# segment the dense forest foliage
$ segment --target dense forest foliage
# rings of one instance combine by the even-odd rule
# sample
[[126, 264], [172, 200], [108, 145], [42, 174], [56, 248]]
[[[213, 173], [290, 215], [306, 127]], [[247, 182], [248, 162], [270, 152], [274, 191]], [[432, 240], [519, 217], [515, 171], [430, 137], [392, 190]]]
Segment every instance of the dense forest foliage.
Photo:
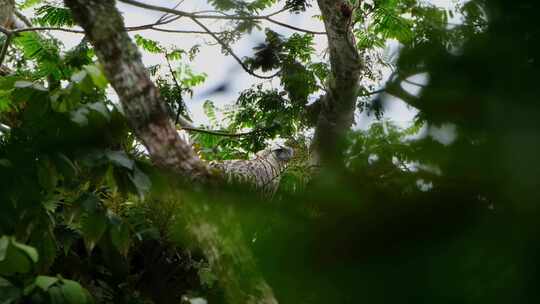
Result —
[[[207, 0], [213, 10], [198, 12], [183, 11], [183, 1], [171, 1], [166, 7], [133, 0], [0, 0], [0, 303], [398, 303], [535, 303], [540, 300], [536, 289], [540, 281], [540, 209], [539, 121], [540, 26], [536, 17], [540, 3], [534, 0], [460, 0], [449, 10], [421, 0]], [[223, 56], [232, 56], [244, 71], [261, 82], [239, 93], [236, 101], [223, 109], [209, 100], [203, 105], [210, 125], [194, 127], [189, 109], [190, 96], [208, 77], [189, 66], [205, 44], [183, 49], [152, 40], [152, 31], [166, 30], [188, 35], [194, 31], [174, 24], [187, 19], [198, 28], [197, 32], [220, 46]], [[276, 193], [263, 193], [248, 180], [232, 180], [207, 166], [210, 161], [245, 160], [277, 143], [295, 150], [284, 171], [275, 173], [280, 185]], [[139, 10], [163, 13], [154, 24], [126, 28], [116, 5], [121, 2]], [[276, 19], [279, 14], [306, 14], [315, 8], [324, 33], [287, 24]], [[406, 129], [388, 118], [384, 111], [398, 98], [418, 113]], [[265, 42], [254, 46], [250, 57], [240, 58], [234, 51], [235, 42], [255, 31], [265, 31]], [[79, 44], [69, 49], [52, 34], [63, 31], [81, 34]], [[140, 52], [163, 56], [162, 65], [143, 67]], [[355, 128], [355, 117], [376, 117], [367, 129]], [[327, 43], [322, 53], [314, 47], [317, 36], [325, 36]], [[385, 56], [388, 45], [400, 45], [396, 58]], [[290, 35], [279, 34], [280, 27], [295, 32]], [[442, 133], [451, 140], [441, 140], [435, 133]], [[178, 133], [189, 133], [189, 143]], [[415, 83], [420, 74], [425, 82]], [[213, 22], [223, 22], [217, 30]]]

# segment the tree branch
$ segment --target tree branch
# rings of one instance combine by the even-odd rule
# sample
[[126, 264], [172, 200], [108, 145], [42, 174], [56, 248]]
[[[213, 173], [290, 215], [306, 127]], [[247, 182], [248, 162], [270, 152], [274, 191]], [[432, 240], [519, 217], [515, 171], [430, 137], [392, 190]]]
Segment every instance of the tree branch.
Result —
[[[160, 22], [166, 20], [170, 17], [168, 13], [164, 13], [156, 22]], [[173, 5], [173, 9], [175, 9], [179, 7], [184, 1], [185, 0], [183, 0], [179, 1], [174, 7]]]
[[[205, 31], [200, 32], [198, 31], [190, 31], [170, 30], [158, 28], [154, 26], [167, 24], [177, 20], [185, 15], [179, 15], [174, 18], [169, 18], [166, 20], [159, 19], [157, 22], [150, 24], [125, 28], [125, 30], [130, 31], [153, 30], [165, 32], [183, 33], [192, 34], [207, 34], [209, 35], [224, 48], [247, 73], [257, 78], [264, 79], [271, 79], [277, 76], [281, 71], [275, 73], [267, 76], [259, 74], [250, 69], [232, 49], [230, 46], [217, 36], [218, 33], [213, 32], [201, 22], [194, 17], [190, 16], [197, 16], [194, 14], [189, 14], [189, 18], [195, 22], [200, 27]], [[0, 31], [6, 33], [6, 35], [11, 34], [34, 31], [61, 31], [79, 34], [84, 34], [85, 32], [81, 30], [72, 29], [57, 27], [31, 27], [12, 30], [11, 31], [0, 27]]]
[[386, 90], [386, 88], [382, 88], [374, 91], [363, 93], [358, 95], [358, 97], [365, 97], [374, 95], [385, 92]]
[[3, 45], [2, 44], [2, 48], [0, 51], [0, 67], [1, 67], [6, 56], [10, 45], [12, 40], [13, 35], [12, 33], [8, 33], [7, 35], [6, 33], [6, 39]]
[[[30, 26], [26, 28], [20, 28], [12, 30], [8, 30], [4, 28], [0, 27], [0, 31], [6, 31], [13, 34], [25, 32], [36, 31], [60, 31], [73, 33], [80, 34], [85, 34], [84, 30], [80, 30], [68, 28], [58, 27], [34, 27]], [[181, 18], [182, 17], [176, 16], [176, 17], [165, 20], [158, 21], [154, 23], [142, 25], [138, 26], [126, 27], [126, 31], [135, 31], [148, 30], [155, 29], [154, 26], [165, 25], [171, 23]]]
[[131, 5], [150, 10], [159, 11], [179, 16], [200, 19], [210, 19], [233, 20], [265, 20], [272, 23], [285, 27], [298, 31], [315, 34], [323, 35], [327, 33], [323, 32], [319, 32], [307, 30], [292, 26], [275, 20], [270, 17], [272, 17], [287, 10], [286, 8], [277, 11], [266, 15], [253, 16], [235, 15], [228, 15], [222, 12], [216, 12], [220, 15], [206, 15], [200, 14], [201, 12], [192, 13], [169, 8], [165, 7], [147, 4], [132, 0], [118, 0]]
[[17, 10], [15, 10], [15, 16], [21, 20], [27, 27], [32, 27], [32, 23], [31, 22], [27, 17]]
[[285, 10], [281, 10], [275, 13], [272, 13], [268, 15], [255, 16], [241, 15], [228, 15], [224, 13], [220, 13], [220, 15], [205, 15], [198, 13], [193, 13], [182, 11], [176, 9], [170, 8], [154, 5], [148, 4], [133, 0], [118, 0], [121, 2], [129, 4], [138, 7], [150, 10], [159, 11], [170, 14], [175, 15], [192, 18], [207, 19], [213, 19], [236, 20], [257, 20], [264, 19], [270, 16], [273, 16], [284, 11]]
[[[17, 33], [28, 32], [35, 31], [33, 32], [48, 31], [57, 31], [68, 32], [76, 34], [83, 34], [86, 33], [82, 30], [73, 29], [69, 28], [55, 27], [31, 27], [23, 28], [12, 30], [7, 30], [6, 28], [0, 27], [0, 32], [4, 33]], [[163, 32], [183, 34], [196, 34], [209, 35], [210, 33], [203, 31], [181, 30], [167, 29], [155, 27], [156, 24], [147, 24], [138, 26], [126, 27], [126, 31], [131, 32], [137, 31], [152, 30]], [[221, 34], [226, 32], [212, 32], [217, 35]], [[157, 25], [165, 24], [161, 23]]]
[[[186, 105], [183, 99], [182, 94], [183, 89], [182, 88], [178, 80], [170, 62], [169, 57], [168, 59], [169, 54], [165, 51], [165, 59], [168, 66], [168, 68], [176, 88], [179, 92], [180, 96], [180, 100], [178, 104], [178, 108], [175, 121], [175, 125], [178, 124], [181, 115], [181, 111], [182, 107], [186, 110], [186, 114], [188, 114]], [[187, 115], [187, 118], [190, 118], [189, 115]]]
[[143, 64], [137, 47], [131, 40], [124, 27], [124, 23], [120, 14], [114, 6], [114, 2], [103, 0], [65, 0], [66, 4], [71, 10], [75, 19], [84, 29], [87, 37], [94, 47], [97, 56], [103, 65], [105, 73], [118, 95], [126, 114], [126, 118], [137, 135], [148, 150], [153, 161], [157, 166], [168, 170], [172, 170], [183, 176], [200, 181], [205, 181], [211, 177], [205, 165], [198, 157], [192, 147], [180, 138], [175, 127], [169, 119], [165, 104], [160, 100], [158, 91], [149, 76]]
[[266, 20], [277, 25], [297, 31], [306, 33], [310, 34], [319, 35], [326, 35], [326, 32], [315, 31], [304, 29], [281, 22], [276, 20], [269, 17], [265, 18], [265, 20]]
[[213, 130], [209, 130], [191, 127], [181, 127], [182, 131], [183, 130], [213, 135], [227, 137], [241, 137], [250, 136], [258, 132], [259, 132], [270, 129], [271, 128], [263, 128], [255, 129], [251, 131], [239, 133], [231, 133]]
[[[182, 30], [166, 29], [154, 27], [148, 29], [162, 32], [172, 33], [187, 34], [197, 34], [210, 35], [210, 33], [205, 31], [200, 31]], [[210, 32], [217, 35], [225, 33], [226, 32]]]
[[234, 52], [228, 44], [224, 42], [215, 34], [207, 27], [201, 22], [194, 17], [190, 17], [191, 21], [192, 20], [217, 41], [223, 48], [229, 52], [229, 53], [247, 73], [255, 77], [262, 79], [271, 79], [275, 77], [281, 73], [281, 71], [276, 72], [275, 74], [267, 76], [257, 74], [246, 65]]

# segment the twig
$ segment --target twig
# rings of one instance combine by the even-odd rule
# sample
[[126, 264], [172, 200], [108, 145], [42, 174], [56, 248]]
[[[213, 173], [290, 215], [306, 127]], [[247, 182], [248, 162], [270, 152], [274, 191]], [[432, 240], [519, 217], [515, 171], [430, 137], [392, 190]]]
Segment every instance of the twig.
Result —
[[386, 92], [386, 88], [381, 88], [383, 89], [379, 89], [374, 91], [368, 92], [361, 94], [358, 95], [358, 97], [364, 97], [373, 95], [381, 93]]
[[280, 22], [273, 19], [271, 17], [283, 12], [288, 9], [282, 9], [276, 12], [265, 15], [249, 16], [251, 15], [229, 15], [219, 11], [219, 15], [204, 15], [199, 12], [193, 13], [187, 12], [165, 7], [147, 4], [132, 0], [119, 0], [119, 1], [135, 6], [146, 9], [163, 12], [179, 16], [192, 18], [203, 19], [211, 19], [234, 20], [265, 20], [272, 23], [298, 31], [314, 34], [326, 35], [326, 32], [319, 32], [307, 30], [303, 29]]
[[249, 136], [255, 133], [269, 129], [270, 128], [265, 128], [255, 129], [251, 131], [247, 132], [239, 133], [229, 133], [221, 131], [203, 129], [191, 127], [180, 127], [180, 129], [184, 130], [189, 131], [207, 134], [219, 136], [230, 137], [240, 137]]
[[[160, 22], [168, 19], [169, 18], [169, 14], [167, 13], [163, 14], [156, 22]], [[179, 1], [173, 8], [173, 9], [177, 9], [179, 5], [180, 5], [185, 1], [183, 0]]]
[[412, 81], [407, 79], [405, 79], [401, 80], [412, 85], [417, 86], [423, 88], [427, 87], [426, 86], [426, 85], [418, 83]]
[[[192, 20], [217, 41], [224, 49], [228, 51], [230, 55], [234, 58], [247, 73], [255, 77], [263, 79], [270, 79], [275, 77], [281, 73], [281, 70], [272, 75], [268, 76], [260, 75], [256, 73], [252, 70], [248, 68], [248, 67], [234, 52], [228, 44], [224, 42], [215, 34], [201, 22], [194, 17], [190, 17], [191, 21]], [[123, 1], [125, 0], [120, 0]]]
[[28, 27], [32, 27], [32, 24], [30, 20], [20, 12], [17, 9], [14, 14]]
[[281, 22], [276, 20], [269, 17], [265, 18], [264, 19], [270, 22], [296, 31], [303, 32], [310, 34], [319, 35], [326, 35], [326, 32], [315, 31], [304, 29]]
[[[5, 29], [7, 28], [0, 27], [0, 31], [6, 34], [10, 33], [13, 34], [25, 32], [38, 31], [58, 31], [69, 32], [79, 34], [84, 34], [84, 31], [75, 29], [58, 27], [32, 27], [22, 28], [11, 30]], [[171, 23], [181, 18], [180, 16], [176, 16], [173, 18], [169, 18], [166, 20], [144, 25], [128, 27], [126, 27], [126, 31], [136, 31], [156, 29], [157, 30], [162, 30], [154, 28], [155, 26], [164, 25]]]
[[[154, 27], [148, 29], [162, 32], [172, 33], [187, 34], [201, 34], [207, 35], [211, 34], [205, 31], [200, 31], [182, 30], [166, 29]], [[212, 32], [217, 35], [222, 34], [227, 32], [223, 31], [221, 32]]]
[[[173, 79], [175, 85], [179, 92], [180, 96], [180, 100], [178, 104], [178, 109], [176, 115], [175, 121], [175, 125], [179, 123], [181, 112], [182, 107], [186, 110], [186, 114], [188, 114], [187, 110], [187, 108], [183, 99], [182, 95], [183, 89], [178, 80], [168, 57], [169, 54], [166, 51], [165, 56], [165, 58], [170, 72]], [[186, 119], [190, 119], [189, 114]]]

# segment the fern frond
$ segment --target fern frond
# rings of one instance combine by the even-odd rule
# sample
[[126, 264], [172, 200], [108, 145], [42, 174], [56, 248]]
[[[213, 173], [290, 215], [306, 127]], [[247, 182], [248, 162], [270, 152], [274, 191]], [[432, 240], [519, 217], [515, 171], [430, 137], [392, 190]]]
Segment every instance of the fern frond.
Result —
[[75, 25], [73, 18], [69, 9], [63, 7], [59, 7], [50, 5], [44, 5], [36, 10], [36, 15], [38, 16], [35, 20], [37, 23], [43, 26], [68, 26], [70, 27]]

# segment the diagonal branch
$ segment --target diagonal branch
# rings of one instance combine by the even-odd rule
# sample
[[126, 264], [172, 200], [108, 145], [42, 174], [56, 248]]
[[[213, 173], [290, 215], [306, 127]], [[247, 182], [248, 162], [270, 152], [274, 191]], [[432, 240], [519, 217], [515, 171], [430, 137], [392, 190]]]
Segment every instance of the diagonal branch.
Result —
[[159, 93], [149, 76], [143, 64], [137, 47], [131, 40], [124, 27], [124, 23], [120, 14], [115, 7], [113, 2], [102, 0], [65, 0], [66, 4], [71, 10], [75, 19], [83, 28], [89, 40], [93, 45], [98, 58], [103, 65], [106, 76], [117, 93], [125, 111], [127, 119], [135, 133], [146, 147], [154, 163], [159, 167], [174, 171], [180, 175], [201, 181], [207, 180], [210, 176], [205, 165], [198, 157], [192, 147], [180, 138], [174, 125], [169, 119], [165, 105], [159, 98]]
[[17, 10], [15, 10], [15, 16], [21, 20], [27, 27], [31, 27], [32, 25], [31, 21], [24, 15], [19, 11]]
[[[93, 45], [97, 56], [103, 66], [106, 75], [119, 97], [125, 112], [126, 117], [135, 133], [146, 147], [153, 161], [157, 166], [170, 170], [199, 181], [212, 181], [211, 174], [189, 145], [179, 137], [177, 130], [169, 119], [165, 105], [160, 99], [158, 91], [149, 76], [142, 62], [140, 53], [126, 32], [122, 18], [115, 6], [115, 1], [105, 0], [65, 0], [66, 5], [70, 8], [76, 21], [83, 27], [89, 40]], [[186, 230], [191, 238], [201, 247], [224, 289], [226, 301], [232, 303], [277, 304], [273, 291], [257, 270], [256, 261], [242, 234], [241, 228], [234, 220], [233, 210], [222, 212], [223, 216], [216, 220], [207, 209], [221, 206], [186, 200], [184, 212]]]

